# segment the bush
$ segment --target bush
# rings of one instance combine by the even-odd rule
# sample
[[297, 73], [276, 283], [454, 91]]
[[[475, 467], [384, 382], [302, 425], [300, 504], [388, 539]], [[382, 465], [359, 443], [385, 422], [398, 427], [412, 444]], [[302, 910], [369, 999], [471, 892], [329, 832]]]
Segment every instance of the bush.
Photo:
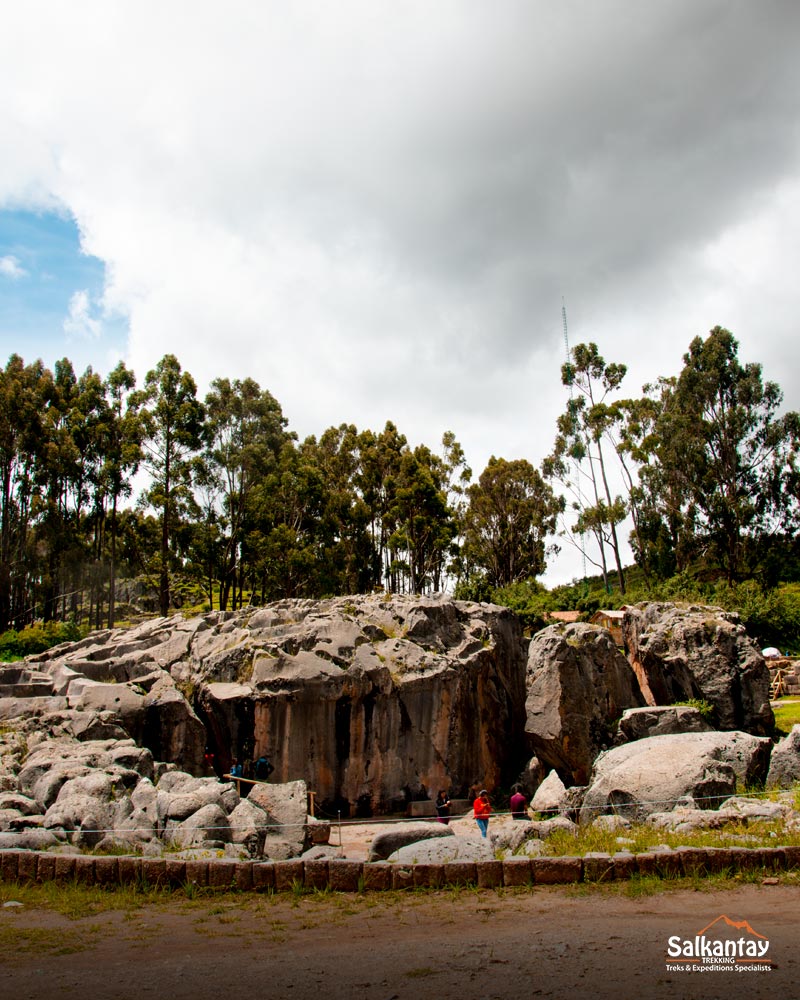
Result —
[[5, 660], [37, 654], [63, 642], [75, 641], [83, 637], [89, 631], [72, 622], [41, 622], [25, 628], [19, 632], [12, 629], [0, 635], [0, 659]]

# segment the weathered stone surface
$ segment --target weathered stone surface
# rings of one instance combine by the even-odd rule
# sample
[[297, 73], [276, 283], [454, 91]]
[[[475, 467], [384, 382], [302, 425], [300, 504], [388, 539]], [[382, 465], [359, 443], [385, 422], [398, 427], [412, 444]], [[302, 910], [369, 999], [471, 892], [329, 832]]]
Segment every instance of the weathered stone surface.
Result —
[[771, 741], [741, 732], [716, 733], [712, 732], [653, 737], [614, 748], [596, 759], [590, 786], [585, 795], [580, 815], [581, 823], [589, 823], [602, 813], [619, 813], [628, 818], [642, 820], [652, 813], [667, 811], [688, 798], [695, 804], [715, 809], [736, 791], [737, 781], [750, 786], [765, 778]]
[[476, 862], [460, 861], [454, 861], [443, 864], [443, 869], [445, 885], [474, 885], [477, 881]]
[[479, 888], [496, 888], [503, 885], [503, 862], [493, 859], [491, 860], [480, 861], [476, 863], [477, 884]]
[[623, 632], [626, 649], [648, 705], [664, 705], [694, 699], [706, 700], [715, 708], [715, 725], [721, 730], [739, 730], [756, 735], [771, 734], [774, 718], [770, 705], [770, 675], [764, 659], [755, 643], [747, 635], [737, 616], [717, 608], [696, 606], [682, 607], [667, 603], [645, 603], [626, 608], [623, 622]]
[[363, 863], [344, 859], [331, 859], [328, 864], [328, 874], [330, 888], [335, 891], [354, 892], [358, 890], [363, 870]]
[[454, 795], [479, 782], [490, 788], [513, 779], [518, 772], [523, 723], [525, 645], [518, 619], [505, 609], [445, 599], [373, 595], [318, 601], [283, 601], [255, 613], [237, 615], [236, 628], [225, 634], [217, 626], [197, 637], [190, 654], [202, 707], [219, 747], [242, 756], [242, 747], [252, 740], [258, 752], [268, 749], [282, 782], [303, 776], [329, 814], [357, 807], [362, 814], [396, 809], [429, 789], [448, 787]]
[[437, 864], [421, 863], [414, 866], [414, 885], [419, 888], [439, 889], [444, 883], [444, 864]]
[[10, 882], [16, 881], [18, 877], [18, 866], [19, 860], [24, 852], [12, 849], [0, 850], [0, 877], [3, 881]]
[[274, 875], [275, 869], [275, 864], [269, 861], [268, 863], [254, 864], [252, 871], [253, 888], [258, 891], [266, 891], [274, 889], [275, 885]]
[[583, 858], [583, 875], [584, 881], [593, 882], [604, 882], [611, 881], [615, 878], [614, 866], [611, 855], [604, 852], [587, 852]]
[[231, 839], [230, 827], [226, 813], [219, 805], [212, 803], [202, 807], [180, 823], [168, 822], [165, 828], [165, 839], [171, 840], [180, 847], [188, 847], [210, 841], [228, 843]]
[[536, 813], [542, 813], [559, 812], [564, 804], [566, 796], [566, 788], [556, 770], [552, 770], [542, 782], [536, 792], [531, 803], [531, 810]]
[[544, 857], [531, 859], [530, 863], [534, 884], [569, 884], [581, 881], [582, 875], [582, 859], [577, 857]]
[[529, 859], [522, 857], [513, 857], [515, 858], [504, 859], [502, 863], [503, 875], [503, 884], [507, 887], [529, 886], [532, 882], [532, 873]]
[[304, 884], [307, 889], [323, 889], [327, 887], [328, 883], [328, 859], [309, 859], [304, 856]]
[[478, 862], [495, 860], [494, 850], [489, 842], [483, 838], [473, 837], [454, 836], [449, 838], [439, 838], [417, 842], [401, 848], [391, 854], [388, 860], [406, 865], [425, 864], [445, 864], [456, 861]]
[[0, 834], [0, 850], [7, 849], [46, 850], [59, 844], [59, 839], [49, 830], [34, 828]]
[[529, 646], [526, 680], [527, 690], [525, 731], [530, 748], [543, 763], [558, 770], [561, 777], [571, 784], [585, 784], [596, 755], [613, 743], [613, 724], [626, 709], [645, 704], [631, 666], [617, 648], [609, 632], [599, 627], [582, 623], [550, 625], [534, 635]]
[[772, 751], [766, 783], [766, 788], [790, 788], [800, 781], [800, 725], [794, 725], [788, 735], [777, 743]]
[[246, 802], [258, 809], [264, 814], [265, 822], [259, 831], [263, 830], [266, 835], [264, 843], [274, 845], [272, 850], [268, 851], [270, 857], [277, 857], [274, 846], [279, 841], [291, 845], [290, 857], [300, 855], [310, 842], [306, 832], [308, 795], [306, 783], [301, 780], [279, 784], [260, 783], [252, 787]]
[[450, 828], [441, 824], [421, 823], [394, 824], [376, 834], [371, 841], [367, 861], [385, 860], [393, 853], [408, 845], [421, 841], [444, 837], [453, 837], [454, 833]]
[[304, 862], [297, 860], [278, 861], [274, 865], [274, 887], [276, 891], [290, 891], [297, 884], [302, 885], [304, 876]]
[[661, 735], [672, 735], [687, 732], [706, 732], [713, 731], [714, 727], [707, 723], [698, 709], [691, 706], [659, 706], [628, 709], [623, 713], [618, 725], [617, 742], [626, 742]]
[[392, 888], [393, 879], [392, 876], [393, 866], [385, 862], [376, 862], [363, 864], [363, 873], [364, 887], [366, 891], [386, 891]]

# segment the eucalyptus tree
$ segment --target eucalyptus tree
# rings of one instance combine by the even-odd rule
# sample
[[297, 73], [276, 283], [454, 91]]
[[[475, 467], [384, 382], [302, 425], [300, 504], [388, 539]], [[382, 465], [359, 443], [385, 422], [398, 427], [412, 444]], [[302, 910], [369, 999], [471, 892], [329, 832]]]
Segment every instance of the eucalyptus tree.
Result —
[[354, 425], [343, 424], [326, 429], [318, 440], [313, 436], [306, 439], [299, 448], [303, 460], [318, 471], [321, 505], [318, 526], [319, 577], [317, 584], [321, 593], [356, 593], [370, 590], [380, 578], [380, 569], [369, 528], [372, 514], [357, 485], [362, 459], [361, 447], [362, 439]]
[[412, 449], [403, 449], [396, 477], [393, 499], [385, 518], [394, 527], [387, 543], [391, 555], [392, 583], [393, 589], [407, 589], [413, 593], [440, 590], [453, 540], [456, 534], [456, 526], [447, 502], [448, 471], [444, 461], [423, 444]]
[[552, 453], [542, 464], [546, 477], [560, 480], [572, 494], [572, 508], [576, 515], [575, 534], [592, 534], [598, 545], [599, 566], [608, 589], [607, 547], [611, 550], [615, 564], [620, 592], [625, 593], [625, 583], [620, 542], [617, 527], [627, 516], [629, 506], [621, 496], [612, 494], [610, 476], [604, 446], [615, 416], [606, 402], [608, 395], [618, 389], [626, 373], [626, 365], [605, 362], [594, 343], [576, 345], [571, 352], [571, 358], [561, 369], [562, 384], [570, 388], [570, 398], [565, 412], [558, 418], [556, 439]]
[[191, 503], [192, 458], [203, 445], [205, 408], [197, 398], [196, 384], [189, 373], [183, 371], [177, 357], [167, 353], [155, 368], [147, 373], [143, 389], [135, 395], [134, 404], [140, 407], [144, 430], [144, 462], [153, 480], [143, 499], [159, 512], [161, 532], [159, 570], [159, 607], [162, 615], [168, 614], [170, 603], [170, 546], [172, 534], [177, 527], [182, 508]]
[[98, 486], [100, 497], [99, 505], [104, 510], [108, 507], [109, 532], [108, 559], [108, 594], [107, 625], [112, 629], [115, 620], [118, 523], [119, 501], [132, 495], [131, 478], [135, 475], [142, 460], [143, 421], [139, 412], [139, 401], [134, 393], [136, 381], [134, 373], [121, 361], [107, 377], [104, 384], [107, 403], [100, 429], [102, 452], [102, 461]]
[[397, 590], [398, 568], [390, 548], [390, 539], [397, 526], [394, 521], [392, 511], [395, 502], [397, 485], [403, 452], [407, 449], [407, 438], [398, 431], [394, 423], [388, 420], [382, 432], [377, 434], [370, 430], [362, 431], [359, 437], [360, 466], [355, 481], [369, 513], [369, 530], [378, 561], [378, 570], [372, 586], [384, 585], [387, 591]]
[[546, 568], [546, 539], [555, 529], [564, 502], [529, 462], [523, 459], [510, 461], [492, 456], [477, 482], [467, 489], [469, 502], [465, 519], [464, 558], [468, 567], [474, 567], [483, 573], [486, 581], [493, 588], [502, 587], [540, 575]]
[[738, 358], [738, 343], [729, 331], [717, 325], [705, 339], [695, 337], [683, 358], [684, 366], [674, 383], [664, 383], [651, 449], [651, 466], [659, 470], [660, 481], [673, 483], [684, 531], [691, 531], [701, 552], [719, 564], [732, 584], [743, 572], [746, 543], [774, 534], [791, 535], [797, 530], [800, 517], [800, 480], [797, 465], [800, 442], [800, 417], [796, 411], [781, 412], [783, 396], [777, 383], [763, 381], [761, 364], [741, 364]]
[[213, 520], [219, 535], [221, 554], [220, 579], [220, 608], [225, 611], [231, 598], [235, 608], [237, 601], [237, 582], [241, 593], [249, 509], [255, 486], [274, 468], [287, 435], [286, 428], [287, 422], [276, 399], [253, 379], [235, 380], [219, 378], [213, 381], [205, 400], [207, 423], [206, 447], [204, 454], [206, 487], [213, 493], [215, 486], [220, 498], [220, 507]]
[[29, 590], [31, 576], [28, 544], [35, 487], [34, 482], [37, 457], [42, 448], [43, 416], [52, 376], [39, 359], [28, 366], [19, 355], [13, 353], [0, 373], [0, 632], [14, 623], [23, 624], [30, 607]]
[[262, 602], [284, 598], [317, 596], [322, 550], [319, 527], [324, 508], [324, 482], [319, 469], [306, 452], [296, 446], [291, 438], [286, 439], [274, 469], [256, 486], [253, 499], [253, 526], [247, 535], [247, 544], [253, 555], [254, 578]]

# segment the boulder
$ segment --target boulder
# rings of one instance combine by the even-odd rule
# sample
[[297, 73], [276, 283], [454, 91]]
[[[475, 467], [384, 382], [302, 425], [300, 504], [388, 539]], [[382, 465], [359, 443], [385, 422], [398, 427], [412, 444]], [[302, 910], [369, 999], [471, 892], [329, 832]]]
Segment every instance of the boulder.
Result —
[[393, 824], [375, 835], [371, 841], [367, 861], [378, 861], [388, 859], [390, 855], [404, 847], [425, 840], [446, 837], [454, 837], [454, 832], [447, 826], [436, 823], [421, 823]]
[[772, 751], [769, 770], [766, 782], [767, 788], [790, 788], [800, 781], [800, 725], [794, 725], [788, 735], [777, 743]]
[[308, 802], [308, 793], [305, 781], [294, 781], [281, 784], [259, 783], [253, 786], [247, 799], [250, 804], [262, 811], [265, 817], [264, 827], [267, 841], [272, 845], [272, 851], [276, 849], [275, 840], [292, 845], [291, 857], [298, 856], [309, 846], [306, 825]]
[[714, 732], [658, 736], [632, 742], [603, 753], [596, 759], [589, 787], [585, 793], [580, 813], [580, 821], [587, 824], [603, 813], [617, 813], [640, 822], [651, 813], [667, 811], [686, 800], [710, 809], [718, 809], [723, 801], [735, 793], [737, 785], [750, 786], [764, 781], [769, 760], [770, 740], [741, 732]]
[[534, 635], [529, 646], [526, 680], [527, 689], [525, 730], [530, 749], [545, 765], [557, 769], [564, 780], [571, 784], [584, 784], [598, 753], [613, 744], [613, 725], [627, 708], [645, 705], [634, 672], [606, 629], [583, 623], [551, 625]]
[[696, 707], [683, 705], [632, 708], [625, 711], [618, 724], [616, 742], [628, 742], [653, 736], [678, 734], [688, 732], [707, 732], [714, 731], [714, 727], [710, 725]]
[[770, 705], [770, 674], [759, 647], [748, 637], [737, 615], [714, 607], [695, 606], [683, 607], [669, 603], [643, 603], [626, 608], [623, 620], [623, 633], [626, 650], [648, 705], [665, 705], [688, 700], [703, 700], [713, 705], [717, 729], [745, 731], [755, 735], [767, 735], [772, 732], [774, 718]]
[[388, 860], [402, 864], [442, 864], [456, 861], [465, 862], [492, 861], [496, 860], [494, 849], [488, 841], [479, 837], [454, 836], [443, 839], [439, 837], [415, 842], [398, 849], [389, 856]]
[[202, 807], [182, 822], [168, 820], [164, 832], [164, 839], [173, 842], [176, 846], [184, 848], [201, 845], [206, 842], [230, 843], [232, 838], [228, 817], [219, 804], [211, 803]]
[[242, 799], [228, 816], [232, 842], [245, 845], [250, 855], [256, 857], [262, 853], [265, 838], [269, 823], [268, 816], [266, 812], [247, 799]]
[[552, 770], [537, 789], [530, 806], [532, 812], [541, 813], [560, 812], [565, 801], [567, 789], [556, 771]]

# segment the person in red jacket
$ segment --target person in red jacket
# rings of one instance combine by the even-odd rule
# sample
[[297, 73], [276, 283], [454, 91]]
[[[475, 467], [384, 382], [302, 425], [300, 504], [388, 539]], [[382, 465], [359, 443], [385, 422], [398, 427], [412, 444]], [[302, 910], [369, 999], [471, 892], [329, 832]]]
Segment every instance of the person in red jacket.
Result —
[[492, 811], [488, 796], [488, 793], [485, 789], [480, 791], [478, 797], [474, 800], [473, 807], [473, 814], [480, 831], [483, 838], [487, 837], [489, 818]]

